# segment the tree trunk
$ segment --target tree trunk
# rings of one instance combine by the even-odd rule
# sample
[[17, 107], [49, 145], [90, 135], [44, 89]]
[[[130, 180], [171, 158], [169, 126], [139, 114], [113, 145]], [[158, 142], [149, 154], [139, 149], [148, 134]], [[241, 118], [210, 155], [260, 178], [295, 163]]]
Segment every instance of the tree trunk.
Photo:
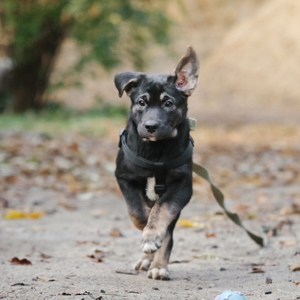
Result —
[[18, 54], [12, 56], [19, 57], [24, 57], [16, 62], [15, 66], [9, 73], [6, 79], [8, 90], [12, 95], [13, 99], [12, 108], [14, 112], [23, 112], [29, 109], [39, 110], [43, 105], [43, 96], [48, 84], [53, 65], [57, 51], [64, 38], [64, 28], [61, 27], [48, 20], [44, 25], [39, 36], [27, 46], [27, 45], [19, 49], [14, 49], [12, 50]]

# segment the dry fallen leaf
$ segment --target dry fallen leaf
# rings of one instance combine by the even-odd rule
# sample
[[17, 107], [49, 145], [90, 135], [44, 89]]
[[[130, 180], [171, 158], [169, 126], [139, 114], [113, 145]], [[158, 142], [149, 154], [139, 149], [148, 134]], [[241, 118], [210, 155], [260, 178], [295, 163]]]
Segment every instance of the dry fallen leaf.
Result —
[[113, 228], [110, 233], [111, 238], [112, 237], [116, 237], [114, 238], [118, 237], [122, 237], [123, 236], [119, 229], [117, 228]]
[[289, 265], [289, 269], [293, 272], [300, 271], [300, 263], [293, 263], [295, 264]]
[[67, 289], [66, 291], [62, 292], [61, 291], [58, 295], [72, 296], [75, 295], [73, 296], [80, 295], [90, 295], [90, 292], [89, 292], [82, 290], [73, 290]]
[[15, 257], [14, 257], [10, 260], [8, 261], [12, 263], [12, 264], [23, 265], [32, 265], [32, 264], [29, 260], [25, 259], [26, 258], [20, 260], [19, 258]]
[[44, 259], [48, 259], [52, 257], [49, 255], [43, 254], [45, 253], [40, 253], [40, 257]]
[[264, 272], [260, 266], [252, 266], [252, 272], [249, 273], [265, 273], [265, 270]]
[[296, 285], [300, 285], [300, 281], [297, 282], [295, 281], [292, 282]]
[[19, 283], [15, 283], [15, 284], [10, 285], [12, 286], [31, 286], [29, 284]]
[[216, 234], [214, 233], [208, 234], [210, 233], [206, 233], [205, 236], [208, 238], [216, 238]]
[[296, 245], [296, 241], [294, 240], [290, 240], [288, 241], [280, 241], [279, 243], [284, 246], [289, 247], [295, 246]]
[[125, 292], [130, 293], [135, 293], [140, 294], [140, 291], [134, 290], [125, 289], [124, 288]]
[[87, 255], [87, 257], [88, 257], [93, 261], [98, 263], [103, 261], [102, 258], [104, 257], [98, 257], [94, 255]]
[[129, 269], [131, 270], [119, 269], [114, 271], [119, 274], [133, 275], [137, 275], [138, 273], [138, 271], [137, 270], [133, 270]]
[[46, 213], [37, 211], [26, 213], [28, 212], [26, 212], [22, 210], [10, 209], [5, 213], [3, 214], [3, 218], [6, 219], [23, 219], [21, 218], [35, 219], [39, 218], [45, 215], [45, 214]]
[[48, 282], [50, 282], [54, 281], [56, 280], [52, 278], [42, 277], [37, 277], [35, 278], [41, 281]]
[[247, 210], [249, 207], [249, 205], [245, 204], [238, 204], [234, 206], [234, 211], [239, 212]]
[[99, 209], [97, 210], [93, 210], [89, 213], [93, 216], [96, 217], [100, 216], [107, 215], [109, 211], [106, 209]]
[[207, 226], [203, 223], [200, 223], [189, 220], [179, 219], [178, 222], [178, 224], [184, 227], [193, 228], [204, 228]]
[[169, 262], [169, 264], [175, 264], [184, 263], [188, 263], [191, 261], [189, 260], [177, 260]]
[[77, 207], [75, 205], [68, 203], [63, 202], [59, 202], [58, 205], [64, 208], [69, 211], [73, 211], [77, 210]]

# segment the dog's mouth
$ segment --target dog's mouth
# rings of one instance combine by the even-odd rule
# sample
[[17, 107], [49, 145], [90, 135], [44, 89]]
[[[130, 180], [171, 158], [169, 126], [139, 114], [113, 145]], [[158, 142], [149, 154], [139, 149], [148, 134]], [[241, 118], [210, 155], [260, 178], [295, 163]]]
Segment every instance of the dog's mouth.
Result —
[[169, 138], [174, 138], [176, 137], [178, 132], [176, 128], [174, 128], [171, 132], [170, 134], [165, 134], [167, 133], [162, 134], [154, 133], [143, 134], [139, 134], [142, 139], [144, 142], [148, 142], [150, 141], [152, 142], [161, 140]]

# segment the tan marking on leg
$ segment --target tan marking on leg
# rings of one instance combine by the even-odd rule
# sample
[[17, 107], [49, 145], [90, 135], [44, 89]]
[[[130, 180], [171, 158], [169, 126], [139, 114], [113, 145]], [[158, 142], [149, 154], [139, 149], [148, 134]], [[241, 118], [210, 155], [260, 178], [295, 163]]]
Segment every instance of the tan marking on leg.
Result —
[[130, 213], [130, 218], [135, 226], [136, 227], [141, 230], [143, 230], [145, 227], [147, 223], [146, 219], [145, 222], [143, 222], [139, 219], [141, 218], [138, 218], [135, 216], [131, 214]]
[[144, 253], [152, 253], [157, 251], [161, 246], [167, 230], [168, 226], [176, 216], [172, 215], [169, 210], [167, 204], [159, 205], [161, 204], [156, 203], [151, 210], [147, 225], [143, 230], [142, 241], [142, 249]]

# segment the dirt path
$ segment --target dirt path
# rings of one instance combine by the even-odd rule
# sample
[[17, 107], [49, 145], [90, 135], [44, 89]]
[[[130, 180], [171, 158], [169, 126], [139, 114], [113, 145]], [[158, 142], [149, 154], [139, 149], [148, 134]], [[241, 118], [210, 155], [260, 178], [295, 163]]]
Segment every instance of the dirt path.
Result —
[[[257, 233], [269, 232], [269, 240], [266, 246], [262, 249], [252, 242], [244, 232], [224, 216], [212, 197], [207, 184], [195, 177], [194, 182], [194, 197], [180, 217], [192, 227], [184, 227], [178, 224], [175, 230], [175, 244], [171, 259], [170, 269], [171, 281], [165, 282], [147, 279], [145, 271], [132, 275], [116, 273], [118, 269], [129, 271], [141, 255], [140, 244], [141, 232], [134, 228], [128, 216], [125, 203], [119, 192], [113, 175], [117, 138], [99, 138], [68, 134], [64, 137], [51, 137], [34, 133], [0, 132], [0, 299], [196, 299], [213, 300], [215, 296], [228, 289], [242, 291], [248, 299], [273, 299], [289, 300], [300, 299], [300, 272], [292, 272], [289, 267], [295, 264], [300, 268], [300, 218], [299, 128], [253, 125], [239, 128], [202, 128], [194, 134], [196, 145], [194, 156], [195, 161], [202, 163], [210, 169], [213, 180], [224, 191], [228, 208], [239, 213], [247, 227]], [[45, 216], [38, 219], [5, 219], [2, 213], [7, 213], [9, 208], [45, 212]], [[27, 258], [33, 265], [15, 265], [8, 261], [14, 257]], [[121, 231], [122, 237], [113, 237], [109, 235], [114, 227]], [[271, 284], [266, 283], [267, 276], [273, 280]]]
[[[119, 198], [106, 195], [99, 195], [85, 201], [75, 199], [77, 210], [71, 211], [57, 206], [55, 193], [36, 189], [31, 191], [35, 196], [41, 210], [56, 210], [51, 214], [36, 220], [0, 220], [1, 236], [0, 249], [1, 275], [0, 298], [5, 299], [162, 299], [212, 299], [226, 289], [242, 291], [248, 299], [297, 299], [300, 294], [299, 286], [294, 283], [300, 281], [299, 272], [291, 272], [287, 266], [300, 261], [300, 224], [299, 217], [291, 215], [289, 219], [293, 226], [284, 225], [278, 237], [273, 237], [265, 248], [261, 249], [248, 238], [245, 233], [223, 216], [217, 214], [220, 210], [213, 200], [199, 201], [195, 200], [187, 206], [180, 218], [197, 221], [200, 228], [184, 228], [178, 225], [175, 231], [175, 245], [171, 260], [182, 262], [170, 264], [171, 282], [164, 282], [147, 279], [145, 271], [135, 275], [116, 274], [115, 270], [120, 269], [129, 270], [140, 254], [139, 244], [141, 235], [133, 226], [128, 217], [124, 201]], [[29, 259], [33, 265], [14, 265], [7, 261], [15, 256]], [[277, 198], [277, 204], [269, 211], [258, 216], [259, 219], [263, 218], [270, 223], [270, 217], [281, 203]], [[86, 256], [96, 254], [95, 249], [99, 250], [103, 261], [97, 263]], [[124, 237], [110, 237], [111, 228], [118, 228]], [[253, 263], [260, 264], [264, 273], [251, 273]], [[284, 241], [291, 243], [290, 248], [279, 243]], [[266, 277], [272, 278], [272, 284], [266, 285]], [[216, 237], [207, 238], [206, 235], [215, 233]], [[68, 293], [72, 295], [60, 295], [60, 293]], [[56, 281], [47, 281], [52, 278]], [[73, 295], [77, 292], [82, 295]]]

